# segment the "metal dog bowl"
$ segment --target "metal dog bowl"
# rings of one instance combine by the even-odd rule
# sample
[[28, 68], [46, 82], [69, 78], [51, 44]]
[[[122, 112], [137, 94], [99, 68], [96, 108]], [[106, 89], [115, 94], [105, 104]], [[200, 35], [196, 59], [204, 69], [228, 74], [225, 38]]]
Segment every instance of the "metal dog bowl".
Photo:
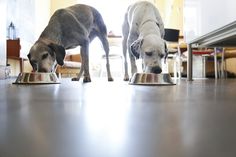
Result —
[[172, 80], [170, 74], [166, 73], [162, 74], [146, 73], [135, 73], [130, 80], [129, 84], [134, 85], [175, 85]]
[[20, 73], [17, 78], [15, 82], [12, 84], [56, 84], [60, 83], [57, 77], [56, 73], [42, 73], [35, 72], [31, 73]]

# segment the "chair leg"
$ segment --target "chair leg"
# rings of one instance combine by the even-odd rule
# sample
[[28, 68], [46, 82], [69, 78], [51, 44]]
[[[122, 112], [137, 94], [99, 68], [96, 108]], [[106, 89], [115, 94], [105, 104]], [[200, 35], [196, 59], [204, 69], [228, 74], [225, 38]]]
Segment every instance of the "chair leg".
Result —
[[224, 78], [225, 78], [225, 72], [226, 72], [224, 67], [225, 63], [224, 54], [224, 49], [223, 47], [221, 58], [221, 77]]
[[173, 71], [174, 69], [174, 78], [177, 79], [177, 63], [176, 58], [175, 56], [173, 60], [174, 60], [173, 68], [174, 66]]
[[227, 67], [226, 60], [224, 60], [224, 66], [225, 74], [225, 78], [228, 78]]
[[221, 78], [222, 77], [221, 73], [222, 75], [221, 68], [221, 61], [218, 61], [217, 64], [217, 68], [218, 72], [217, 70], [218, 78]]
[[169, 73], [169, 61], [167, 57], [165, 62], [163, 58], [162, 60], [162, 73]]
[[206, 57], [208, 57], [203, 55], [202, 58], [202, 74], [203, 78], [206, 78]]
[[181, 70], [182, 64], [181, 57], [181, 53], [179, 45], [178, 46], [177, 58], [178, 62], [178, 76], [180, 80], [181, 78]]
[[218, 73], [217, 75], [218, 72], [217, 63], [217, 50], [218, 49], [214, 48], [214, 61], [215, 75], [215, 79], [219, 78], [218, 77]]
[[178, 56], [177, 61], [177, 66], [178, 70], [177, 68], [178, 76], [178, 78], [181, 79], [181, 67], [182, 63], [181, 65], [181, 60], [180, 56]]

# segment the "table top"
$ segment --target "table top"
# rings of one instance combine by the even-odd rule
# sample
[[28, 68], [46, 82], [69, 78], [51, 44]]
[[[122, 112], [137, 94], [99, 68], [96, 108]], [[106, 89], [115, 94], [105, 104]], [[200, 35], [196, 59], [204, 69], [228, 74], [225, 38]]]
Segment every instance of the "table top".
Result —
[[188, 44], [195, 45], [198, 47], [231, 47], [236, 46], [236, 21], [233, 22], [229, 24], [222, 27], [204, 35], [193, 40], [188, 43]]

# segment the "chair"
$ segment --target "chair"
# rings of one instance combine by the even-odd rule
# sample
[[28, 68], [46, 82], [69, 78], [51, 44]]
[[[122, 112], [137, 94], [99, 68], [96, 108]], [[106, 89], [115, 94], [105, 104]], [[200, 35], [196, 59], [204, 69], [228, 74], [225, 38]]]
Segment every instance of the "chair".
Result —
[[206, 59], [214, 61], [214, 70], [215, 74], [214, 74], [216, 79], [219, 78], [223, 78], [227, 77], [227, 72], [226, 74], [227, 69], [226, 64], [226, 59], [232, 58], [236, 58], [236, 49], [234, 48], [230, 48], [217, 47], [213, 48], [207, 48], [193, 49], [192, 54], [195, 55], [201, 55], [203, 58], [203, 77], [206, 77], [205, 66], [206, 68]]
[[165, 28], [165, 32], [164, 39], [165, 40], [167, 44], [168, 54], [168, 59], [171, 58], [174, 60], [174, 64], [173, 68], [174, 72], [174, 77], [177, 78], [177, 74], [178, 74], [178, 78], [181, 78], [181, 65], [182, 67], [181, 58], [181, 52], [179, 42], [179, 32], [181, 32], [177, 29], [175, 29]]
[[[179, 34], [180, 31], [177, 29], [173, 29], [165, 28], [165, 34], [164, 38], [167, 42], [168, 52], [168, 58], [172, 58], [174, 61], [174, 77], [177, 78], [177, 74], [179, 79], [181, 78], [181, 71], [182, 63], [183, 61], [187, 61], [187, 56], [185, 59], [182, 55], [183, 52], [187, 50], [187, 44], [178, 42], [180, 37]], [[217, 73], [219, 73], [219, 64], [216, 57], [217, 53], [216, 48], [214, 49], [209, 49], [205, 48], [203, 49], [194, 49], [192, 53], [194, 54], [192, 55], [199, 55], [203, 56], [203, 67], [204, 65], [203, 71], [203, 75], [205, 78], [205, 68], [206, 56], [210, 56], [213, 54], [214, 57], [215, 73], [217, 79]]]
[[192, 52], [193, 55], [200, 55], [204, 58], [202, 59], [203, 65], [203, 77], [206, 77], [206, 73], [205, 69], [206, 65], [206, 61], [208, 58], [208, 61], [214, 61], [214, 75], [216, 79], [219, 78], [226, 78], [227, 76], [227, 71], [226, 60], [232, 58], [236, 58], [236, 48], [230, 48], [216, 47], [214, 48], [207, 48], [193, 49]]
[[215, 74], [216, 76], [218, 72], [217, 63], [215, 57], [214, 57], [215, 55], [214, 56], [215, 49], [203, 48], [196, 48], [198, 49], [193, 49], [192, 52], [193, 55], [197, 56], [201, 56], [202, 58], [202, 77], [205, 78], [206, 76], [206, 62], [207, 58], [212, 57], [214, 58], [213, 61], [214, 59], [215, 71], [216, 71]]
[[227, 59], [236, 58], [236, 48], [232, 47], [233, 48], [220, 48], [221, 52], [220, 50], [220, 53], [216, 53], [216, 61], [218, 64], [218, 76], [221, 78], [225, 78], [229, 77], [227, 75], [227, 66], [226, 61]]
[[72, 77], [72, 75], [78, 75], [80, 71], [81, 65], [81, 58], [80, 54], [68, 54], [70, 55], [66, 55], [64, 61], [64, 65], [62, 66], [58, 65], [56, 70], [56, 74], [57, 73], [59, 78], [61, 78], [63, 76], [67, 76]]

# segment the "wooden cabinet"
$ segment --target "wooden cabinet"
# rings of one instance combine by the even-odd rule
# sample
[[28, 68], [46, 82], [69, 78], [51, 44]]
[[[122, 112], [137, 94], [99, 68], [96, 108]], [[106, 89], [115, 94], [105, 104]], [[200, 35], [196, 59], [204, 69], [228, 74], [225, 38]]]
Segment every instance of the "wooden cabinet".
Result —
[[19, 38], [17, 39], [13, 39], [15, 40], [9, 39], [5, 42], [7, 42], [7, 63], [9, 58], [10, 59], [18, 60], [20, 64], [20, 72], [23, 72], [24, 71], [23, 66], [24, 68], [24, 60], [26, 59], [21, 58], [20, 53], [21, 46], [20, 45], [20, 40]]
[[20, 58], [20, 39], [16, 39], [14, 40], [8, 39], [7, 42], [7, 57], [10, 58], [14, 59], [15, 57], [16, 59]]

